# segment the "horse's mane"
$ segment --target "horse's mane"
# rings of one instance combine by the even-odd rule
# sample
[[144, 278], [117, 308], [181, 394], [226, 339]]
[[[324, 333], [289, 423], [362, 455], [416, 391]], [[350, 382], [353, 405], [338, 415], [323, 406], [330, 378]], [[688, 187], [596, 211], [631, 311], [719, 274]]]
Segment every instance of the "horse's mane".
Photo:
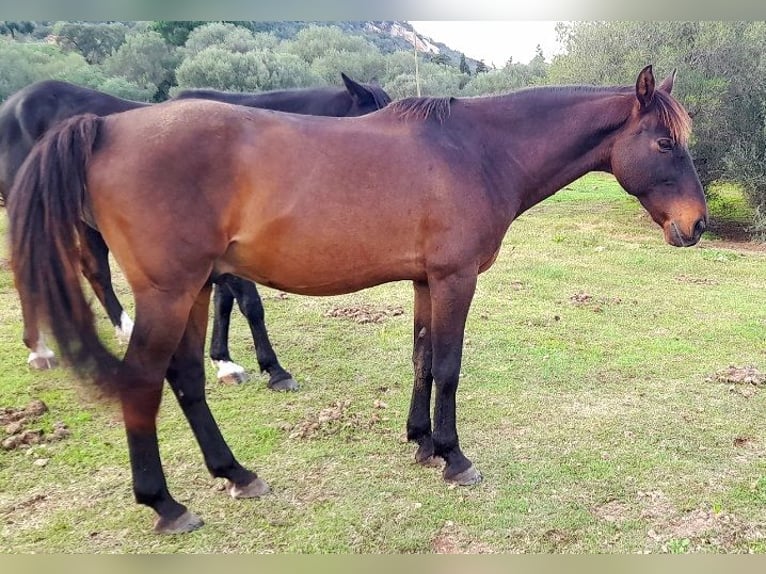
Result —
[[656, 90], [654, 94], [654, 103], [661, 120], [669, 129], [674, 140], [683, 145], [687, 145], [691, 131], [692, 123], [691, 117], [679, 102], [669, 94], [660, 90]]
[[[412, 119], [423, 120], [433, 117], [441, 123], [450, 115], [451, 103], [456, 99], [452, 97], [408, 97], [396, 101], [388, 105], [389, 112], [402, 119]], [[691, 131], [692, 123], [691, 117], [681, 104], [671, 95], [658, 89], [654, 93], [654, 107], [661, 121], [669, 130], [673, 139], [682, 145], [687, 145]], [[542, 91], [553, 92], [559, 91], [563, 92], [584, 91], [604, 93], [618, 91], [632, 94], [633, 88], [629, 86], [608, 87], [588, 86], [541, 86], [537, 87], [526, 88], [498, 96], [483, 96], [463, 99], [486, 99], [501, 98], [509, 95], [526, 93], [531, 94]]]
[[423, 120], [433, 117], [441, 123], [449, 116], [451, 103], [454, 98], [450, 97], [410, 97], [398, 100], [390, 104], [387, 109], [393, 114], [403, 119], [414, 119]]

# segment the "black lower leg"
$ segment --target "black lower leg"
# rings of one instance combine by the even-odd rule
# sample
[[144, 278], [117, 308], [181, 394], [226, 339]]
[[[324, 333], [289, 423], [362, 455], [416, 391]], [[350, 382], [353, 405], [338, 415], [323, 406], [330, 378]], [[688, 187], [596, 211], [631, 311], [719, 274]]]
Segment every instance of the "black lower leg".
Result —
[[254, 283], [234, 276], [232, 290], [235, 294], [240, 310], [247, 319], [254, 343], [257, 360], [261, 371], [269, 374], [269, 387], [281, 390], [296, 390], [297, 386], [291, 374], [281, 366], [269, 338], [265, 323], [265, 313], [260, 296]]
[[430, 314], [430, 295], [427, 284], [415, 283], [415, 301], [413, 355], [414, 381], [407, 426], [407, 440], [417, 443], [419, 447], [415, 455], [416, 461], [422, 464], [434, 464], [434, 448], [431, 431], [431, 419], [430, 414], [433, 377], [431, 372], [432, 364], [432, 356]]

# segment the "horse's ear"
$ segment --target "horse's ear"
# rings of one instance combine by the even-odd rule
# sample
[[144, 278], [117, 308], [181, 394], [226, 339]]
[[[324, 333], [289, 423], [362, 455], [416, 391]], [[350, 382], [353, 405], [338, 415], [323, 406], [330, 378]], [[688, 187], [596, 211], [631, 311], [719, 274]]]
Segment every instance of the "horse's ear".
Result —
[[651, 104], [653, 100], [655, 88], [655, 81], [652, 69], [652, 65], [647, 65], [639, 74], [636, 83], [636, 95], [642, 110], [648, 108]]
[[672, 69], [674, 70], [665, 78], [658, 87], [658, 89], [670, 94], [672, 90], [676, 74], [676, 69]]
[[352, 98], [362, 101], [365, 101], [371, 97], [370, 91], [364, 86], [348, 77], [345, 73], [341, 72], [341, 76], [345, 86]]

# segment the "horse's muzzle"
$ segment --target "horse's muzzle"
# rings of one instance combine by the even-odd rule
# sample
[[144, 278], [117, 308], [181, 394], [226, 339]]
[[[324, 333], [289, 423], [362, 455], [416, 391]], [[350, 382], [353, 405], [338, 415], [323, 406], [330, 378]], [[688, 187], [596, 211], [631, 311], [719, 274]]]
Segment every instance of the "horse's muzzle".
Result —
[[666, 241], [670, 244], [677, 247], [687, 247], [695, 245], [699, 242], [702, 234], [707, 229], [707, 217], [701, 217], [694, 224], [689, 235], [683, 233], [675, 221], [670, 221], [665, 230]]

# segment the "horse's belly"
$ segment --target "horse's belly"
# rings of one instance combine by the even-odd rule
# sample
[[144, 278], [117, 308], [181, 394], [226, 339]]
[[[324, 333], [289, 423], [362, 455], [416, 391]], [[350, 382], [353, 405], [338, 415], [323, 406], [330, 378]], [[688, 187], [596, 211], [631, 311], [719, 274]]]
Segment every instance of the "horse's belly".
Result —
[[260, 241], [250, 242], [237, 241], [232, 243], [226, 253], [216, 265], [217, 271], [232, 273], [252, 280], [260, 284], [293, 293], [309, 295], [334, 295], [353, 292], [382, 283], [399, 280], [423, 280], [426, 272], [418, 262], [422, 259], [411, 249], [403, 246], [395, 247], [376, 242], [360, 242], [351, 238], [343, 242], [323, 241], [315, 237], [290, 237], [290, 240], [273, 236], [262, 236]]

